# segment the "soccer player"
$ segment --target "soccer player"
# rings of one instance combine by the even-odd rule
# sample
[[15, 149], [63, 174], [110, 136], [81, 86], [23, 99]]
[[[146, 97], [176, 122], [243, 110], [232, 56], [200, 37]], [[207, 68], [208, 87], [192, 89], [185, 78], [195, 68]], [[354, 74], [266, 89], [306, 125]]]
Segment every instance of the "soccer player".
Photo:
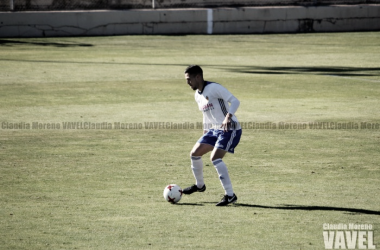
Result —
[[204, 131], [203, 135], [196, 143], [190, 153], [191, 161], [191, 168], [197, 184], [195, 184], [182, 190], [184, 194], [191, 194], [195, 192], [204, 192], [206, 189], [203, 176], [203, 167], [202, 156], [207, 153], [211, 152], [210, 158], [217, 171], [222, 187], [224, 188], [225, 194], [222, 200], [215, 206], [224, 206], [237, 201], [237, 197], [234, 192], [226, 164], [223, 162], [223, 158], [227, 152], [234, 153], [234, 149], [239, 143], [242, 131], [235, 114], [241, 102], [224, 87], [217, 83], [203, 80], [203, 71], [201, 67], [197, 65], [191, 65], [184, 71], [187, 83], [195, 92], [195, 99], [198, 105], [199, 110], [203, 112], [203, 117]]

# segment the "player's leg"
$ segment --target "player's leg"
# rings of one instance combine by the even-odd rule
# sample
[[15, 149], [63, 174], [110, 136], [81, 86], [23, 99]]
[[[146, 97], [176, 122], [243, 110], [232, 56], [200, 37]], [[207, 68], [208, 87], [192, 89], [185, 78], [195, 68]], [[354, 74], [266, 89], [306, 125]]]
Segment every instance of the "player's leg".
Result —
[[208, 144], [199, 143], [197, 142], [194, 146], [190, 154], [191, 160], [191, 168], [196, 181], [196, 185], [198, 189], [198, 191], [200, 190], [204, 191], [205, 189], [205, 185], [203, 175], [203, 165], [202, 156], [207, 153], [213, 150], [214, 147], [212, 145]]
[[225, 132], [220, 135], [213, 151], [212, 152], [210, 157], [217, 172], [222, 186], [225, 192], [225, 195], [221, 201], [216, 206], [224, 206], [237, 201], [237, 198], [233, 191], [232, 184], [229, 174], [228, 169], [223, 159], [223, 158], [227, 152], [234, 153], [234, 149], [239, 142], [241, 134], [241, 129], [240, 131], [236, 131], [232, 130], [234, 131]]
[[214, 135], [214, 131], [211, 129], [206, 133], [202, 135], [202, 136], [197, 142], [192, 149], [190, 153], [191, 161], [191, 168], [196, 181], [196, 184], [184, 189], [183, 192], [185, 194], [191, 194], [195, 192], [202, 192], [206, 190], [206, 187], [204, 183], [203, 176], [203, 165], [202, 156], [207, 153], [213, 150], [215, 143], [217, 139], [217, 135]]
[[228, 169], [224, 161], [223, 162], [223, 158], [227, 152], [227, 151], [224, 150], [219, 148], [215, 148], [212, 152], [210, 157], [213, 164], [219, 176], [220, 181], [223, 188], [225, 192], [225, 195], [232, 196], [234, 194], [231, 181], [229, 174]]
[[204, 192], [206, 189], [203, 176], [203, 165], [202, 156], [207, 153], [213, 150], [214, 147], [211, 145], [197, 142], [194, 146], [190, 153], [191, 161], [191, 167], [196, 183], [196, 184], [184, 189], [183, 192], [185, 194], [191, 194], [194, 192]]
[[222, 158], [226, 155], [227, 151], [224, 150], [219, 148], [214, 147], [210, 156], [210, 160], [213, 161], [217, 159], [224, 159]]
[[197, 157], [201, 157], [205, 154], [213, 150], [214, 148], [214, 146], [209, 144], [201, 143], [197, 142], [193, 147], [190, 153], [191, 158], [192, 156]]

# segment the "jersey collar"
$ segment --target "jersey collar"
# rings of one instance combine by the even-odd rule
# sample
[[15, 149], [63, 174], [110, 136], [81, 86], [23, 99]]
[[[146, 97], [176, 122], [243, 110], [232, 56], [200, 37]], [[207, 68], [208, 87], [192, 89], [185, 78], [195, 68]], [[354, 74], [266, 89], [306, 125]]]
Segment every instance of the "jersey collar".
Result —
[[210, 82], [208, 81], [204, 81], [204, 85], [203, 86], [202, 91], [199, 91], [198, 89], [198, 94], [202, 94], [205, 88], [209, 83], [210, 85]]

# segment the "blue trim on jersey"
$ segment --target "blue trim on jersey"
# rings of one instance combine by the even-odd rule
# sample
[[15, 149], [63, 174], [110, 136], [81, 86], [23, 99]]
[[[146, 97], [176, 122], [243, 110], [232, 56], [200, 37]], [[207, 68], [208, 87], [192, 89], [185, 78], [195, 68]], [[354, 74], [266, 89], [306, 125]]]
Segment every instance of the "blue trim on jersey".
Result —
[[204, 91], [205, 87], [211, 83], [212, 82], [206, 81], [204, 81], [204, 85], [202, 91], [198, 91], [198, 95], [199, 93], [201, 95]]
[[220, 98], [218, 98], [218, 101], [221, 107], [222, 113], [223, 111], [224, 116], [228, 115], [226, 114], [228, 113], [224, 103], [224, 100]]

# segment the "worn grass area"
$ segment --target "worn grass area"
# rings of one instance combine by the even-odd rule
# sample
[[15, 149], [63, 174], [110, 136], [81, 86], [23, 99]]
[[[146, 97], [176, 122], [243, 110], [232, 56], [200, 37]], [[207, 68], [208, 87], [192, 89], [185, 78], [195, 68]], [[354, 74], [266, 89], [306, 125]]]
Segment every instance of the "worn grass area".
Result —
[[[380, 105], [380, 32], [288, 35], [181, 36], [139, 36], [23, 39], [0, 39], [0, 217], [0, 249], [297, 249], [325, 249], [322, 224], [371, 224], [376, 248], [380, 248], [380, 170], [380, 127], [379, 109]], [[243, 136], [235, 154], [225, 158], [238, 199], [236, 206], [214, 207], [223, 192], [212, 163], [204, 156], [207, 192], [183, 197], [178, 205], [169, 205], [162, 197], [163, 188], [172, 182], [184, 187], [194, 182], [189, 163], [189, 151], [202, 132], [196, 126], [202, 115], [198, 110], [191, 91], [184, 81], [183, 70], [188, 64], [200, 64], [204, 68], [205, 78], [223, 84], [241, 100], [237, 116], [244, 126]], [[119, 123], [127, 129], [116, 128]], [[184, 125], [196, 128], [177, 128]]]

